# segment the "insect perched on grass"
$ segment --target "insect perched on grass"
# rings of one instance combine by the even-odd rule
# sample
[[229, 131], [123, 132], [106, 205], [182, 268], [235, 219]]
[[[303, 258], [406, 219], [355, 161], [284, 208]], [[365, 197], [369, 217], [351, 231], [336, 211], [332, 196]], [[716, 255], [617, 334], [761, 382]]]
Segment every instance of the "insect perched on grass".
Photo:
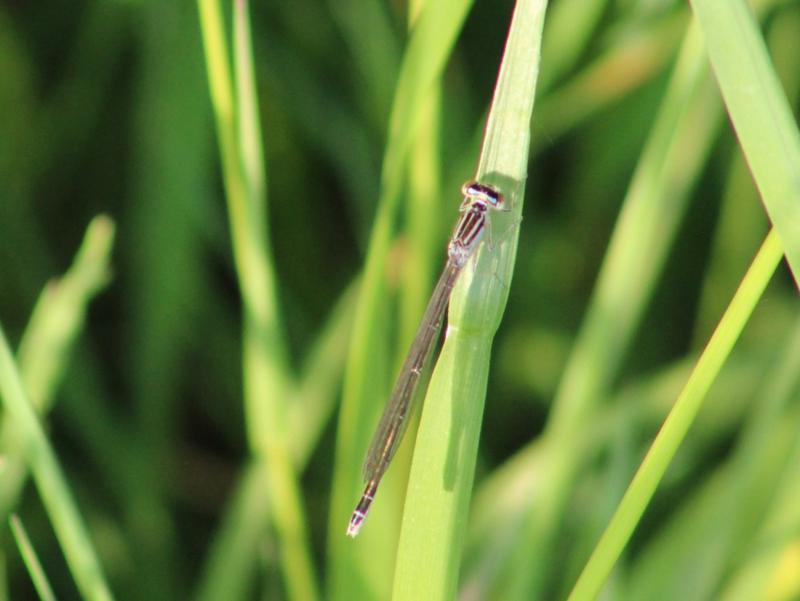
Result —
[[353, 537], [357, 535], [366, 517], [381, 481], [401, 441], [406, 428], [410, 405], [425, 365], [435, 345], [444, 315], [453, 287], [464, 266], [474, 254], [490, 223], [489, 210], [507, 210], [506, 201], [502, 194], [491, 186], [473, 181], [465, 184], [462, 188], [464, 199], [460, 208], [460, 216], [447, 246], [447, 261], [430, 299], [423, 317], [368, 450], [363, 468], [366, 486], [349, 522], [346, 535]]

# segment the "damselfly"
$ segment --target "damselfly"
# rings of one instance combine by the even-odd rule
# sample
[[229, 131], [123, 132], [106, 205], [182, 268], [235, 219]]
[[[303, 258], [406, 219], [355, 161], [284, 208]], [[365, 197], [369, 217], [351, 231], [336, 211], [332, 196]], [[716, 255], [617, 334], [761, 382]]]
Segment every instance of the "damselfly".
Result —
[[461, 188], [464, 199], [460, 208], [460, 216], [447, 247], [447, 261], [430, 299], [428, 305], [368, 450], [363, 468], [363, 473], [366, 485], [362, 495], [351, 517], [347, 530], [347, 535], [353, 537], [357, 535], [367, 515], [381, 480], [401, 441], [406, 428], [411, 403], [423, 369], [435, 345], [453, 287], [464, 266], [474, 254], [488, 227], [490, 210], [506, 210], [506, 202], [502, 194], [491, 186], [475, 182], [468, 182]]

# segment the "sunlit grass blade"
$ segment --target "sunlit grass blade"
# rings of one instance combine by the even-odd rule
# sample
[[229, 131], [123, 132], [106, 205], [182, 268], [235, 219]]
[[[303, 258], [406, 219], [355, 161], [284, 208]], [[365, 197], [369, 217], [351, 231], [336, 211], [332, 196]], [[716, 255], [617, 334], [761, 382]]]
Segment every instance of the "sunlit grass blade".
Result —
[[[538, 487], [544, 484], [536, 475], [543, 472], [542, 466], [545, 459], [544, 446], [541, 442], [530, 445], [496, 470], [482, 483], [474, 498], [470, 527], [470, 553], [488, 563], [497, 545], [496, 540], [513, 537], [517, 520], [523, 515]], [[617, 432], [653, 431], [662, 421], [691, 373], [696, 359], [690, 357], [633, 380], [619, 391], [608, 403], [608, 409], [589, 422], [582, 424], [581, 430], [575, 439], [581, 445], [573, 447], [576, 453], [591, 454], [608, 446]], [[749, 402], [749, 397], [740, 393], [756, 378], [761, 376], [767, 367], [768, 358], [753, 361], [752, 356], [773, 347], [773, 341], [769, 340], [754, 348], [748, 348], [744, 357], [732, 356], [709, 395], [708, 404], [726, 408], [730, 415], [699, 416], [697, 426], [703, 426], [701, 420], [712, 421], [715, 427], [726, 426], [741, 419], [744, 405]], [[463, 598], [474, 599], [484, 598], [488, 585], [479, 569], [469, 566], [472, 571], [466, 575], [465, 589], [469, 591]], [[696, 436], [702, 439], [702, 430]]]
[[106, 601], [113, 598], [107, 585], [98, 559], [54, 452], [35, 414], [29, 398], [26, 394], [4, 332], [0, 327], [0, 397], [25, 451], [25, 458], [66, 559], [79, 590], [85, 599], [92, 601]]
[[454, 596], [458, 579], [463, 539], [472, 487], [485, 395], [492, 341], [504, 309], [513, 268], [518, 230], [515, 223], [521, 213], [528, 164], [530, 122], [537, 80], [542, 26], [547, 2], [522, 0], [516, 6], [488, 120], [484, 144], [476, 174], [478, 180], [498, 187], [512, 201], [512, 214], [493, 228], [495, 247], [488, 252], [484, 244], [475, 273], [465, 270], [456, 286], [451, 302], [446, 340], [430, 383], [417, 436], [404, 513], [394, 581], [394, 599], [449, 599]]
[[[265, 188], [261, 136], [252, 66], [249, 19], [245, 0], [234, 2], [234, 44], [232, 49], [227, 45], [219, 3], [214, 0], [198, 0], [212, 103], [215, 112], [235, 260], [244, 309], [243, 374], [249, 444], [257, 461], [263, 461], [271, 480], [271, 515], [282, 545], [281, 564], [290, 598], [304, 600], [317, 598], [316, 582], [307, 539], [307, 527], [297, 474], [292, 464], [286, 437], [285, 403], [291, 382], [276, 298], [276, 284], [266, 225]], [[235, 81], [230, 71], [230, 63], [235, 67]]]
[[282, 547], [282, 562], [289, 596], [299, 601], [312, 601], [318, 597], [317, 582], [309, 545], [308, 526], [298, 474], [292, 461], [287, 430], [286, 404], [292, 383], [277, 301], [276, 280], [267, 227], [266, 190], [262, 138], [252, 58], [248, 0], [237, 0], [234, 4], [234, 54], [238, 153], [246, 193], [242, 206], [233, 206], [238, 200], [229, 196], [229, 211], [236, 255], [240, 257], [238, 271], [245, 307], [244, 360], [244, 389], [251, 448], [269, 472], [271, 509]]
[[39, 560], [35, 550], [27, 534], [21, 521], [17, 515], [12, 515], [9, 521], [11, 529], [20, 552], [30, 576], [39, 596], [42, 601], [55, 601], [56, 599], [46, 574]]
[[[511, 561], [493, 585], [506, 591], [509, 599], [520, 600], [539, 595], [547, 577], [547, 562], [575, 476], [585, 458], [577, 449], [582, 448], [576, 438], [584, 422], [591, 419], [599, 403], [605, 398], [627, 352], [655, 286], [687, 206], [690, 192], [705, 162], [721, 116], [719, 100], [709, 79], [698, 30], [690, 27], [686, 35], [664, 97], [630, 184], [612, 235], [584, 321], [563, 371], [544, 436], [546, 458], [537, 477], [543, 482], [530, 502], [529, 515], [515, 528], [516, 540]], [[531, 566], [530, 556], [540, 559]]]
[[20, 343], [17, 357], [25, 388], [38, 412], [44, 412], [50, 409], [54, 392], [62, 377], [72, 343], [84, 326], [88, 302], [107, 285], [111, 277], [110, 258], [114, 240], [115, 228], [114, 222], [106, 216], [98, 216], [89, 223], [81, 245], [70, 268], [64, 275], [47, 286], [38, 301]]
[[[96, 217], [88, 227], [82, 244], [70, 269], [60, 278], [48, 284], [40, 296], [20, 343], [17, 358], [23, 385], [37, 413], [46, 415], [51, 407], [55, 391], [61, 382], [75, 339], [83, 330], [88, 303], [110, 280], [110, 257], [114, 236], [114, 224], [108, 217]], [[0, 454], [3, 458], [0, 492], [0, 519], [5, 520], [14, 509], [27, 476], [27, 467], [15, 424], [4, 415], [0, 415]]]
[[793, 114], [771, 62], [757, 23], [745, 0], [692, 0], [691, 4], [699, 22], [712, 66], [740, 144], [761, 194], [764, 205], [779, 236], [797, 285], [800, 286], [800, 175], [800, 135]]
[[782, 258], [781, 246], [776, 232], [772, 230], [763, 244], [697, 364], [692, 374], [636, 474], [612, 519], [570, 595], [570, 601], [590, 600], [596, 597], [649, 502], [660, 480], [694, 419], [707, 392], [725, 361]]
[[[748, 386], [740, 387], [747, 402], [746, 411], [741, 420], [743, 426], [730, 459], [704, 479], [698, 490], [689, 493], [675, 513], [631, 559], [626, 590], [630, 598], [638, 599], [699, 601], [718, 597], [723, 584], [730, 577], [731, 567], [739, 564], [747, 558], [761, 553], [756, 544], [756, 533], [766, 522], [780, 487], [780, 483], [790, 469], [797, 444], [796, 427], [800, 419], [800, 405], [793, 402], [800, 387], [800, 319], [795, 319], [795, 327], [784, 335], [770, 337], [770, 344], [774, 349], [776, 357], [743, 382], [761, 381], [755, 392]], [[704, 408], [713, 405], [721, 409], [736, 397], [736, 391], [720, 398], [720, 386], [735, 367], [733, 354], [704, 401]], [[696, 445], [698, 436], [703, 430], [699, 414], [690, 437]], [[676, 572], [683, 574], [679, 580], [670, 575]], [[749, 357], [753, 355], [752, 347], [745, 351]], [[668, 571], [663, 570], [666, 564], [674, 567]]]

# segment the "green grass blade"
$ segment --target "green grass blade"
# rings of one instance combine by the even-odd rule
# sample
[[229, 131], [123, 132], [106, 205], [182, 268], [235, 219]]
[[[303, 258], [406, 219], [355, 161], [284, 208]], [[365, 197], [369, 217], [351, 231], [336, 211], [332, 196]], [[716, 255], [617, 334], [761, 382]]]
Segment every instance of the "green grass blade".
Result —
[[[76, 337], [83, 330], [88, 302], [108, 283], [110, 276], [109, 262], [114, 236], [114, 224], [108, 217], [97, 217], [90, 223], [81, 246], [70, 269], [59, 279], [47, 285], [37, 302], [27, 328], [21, 340], [17, 357], [24, 388], [38, 414], [45, 415], [49, 412], [55, 391], [60, 383]], [[3, 457], [2, 482], [0, 489], [0, 519], [5, 520], [16, 505], [27, 476], [27, 468], [14, 423], [4, 415], [0, 417], [0, 453]]]
[[[252, 53], [251, 30], [249, 16], [249, 2], [245, 0], [237, 0], [234, 4], [234, 58], [237, 108], [238, 138], [245, 179], [251, 204], [258, 209], [259, 217], [265, 218], [266, 177], [262, 144], [262, 131], [258, 107], [258, 101]], [[263, 235], [269, 234], [266, 228]], [[269, 290], [274, 297], [274, 290]], [[277, 310], [272, 308], [273, 314]]]
[[[270, 473], [272, 518], [282, 544], [281, 563], [289, 595], [293, 599], [313, 599], [317, 597], [316, 582], [307, 539], [306, 522], [297, 474], [292, 463], [286, 437], [284, 405], [291, 381], [276, 299], [276, 283], [266, 228], [265, 189], [260, 127], [252, 66], [249, 20], [246, 1], [238, 0], [234, 6], [234, 49], [229, 53], [219, 3], [213, 0], [198, 0], [212, 102], [216, 119], [236, 267], [242, 295], [245, 317], [243, 353], [244, 390], [249, 442], [252, 452]], [[235, 66], [236, 90], [230, 70], [231, 55]]]
[[229, 196], [229, 207], [236, 254], [241, 257], [238, 272], [246, 309], [244, 351], [245, 396], [251, 446], [269, 473], [273, 518], [282, 546], [282, 563], [290, 598], [311, 601], [318, 597], [317, 583], [310, 552], [308, 530], [298, 473], [292, 460], [287, 433], [286, 403], [291, 383], [277, 300], [276, 279], [267, 230], [266, 189], [261, 129], [252, 59], [252, 47], [247, 0], [237, 0], [234, 4], [234, 61], [236, 77], [238, 151], [246, 195], [242, 206], [234, 206], [236, 199]]
[[79, 590], [85, 599], [92, 601], [105, 601], [113, 599], [105, 580], [100, 564], [53, 450], [48, 441], [26, 394], [4, 332], [0, 326], [0, 396], [25, 450], [25, 456], [42, 500]]
[[42, 601], [55, 601], [56, 599], [45, 572], [39, 560], [35, 550], [27, 534], [21, 521], [17, 515], [12, 515], [9, 521], [10, 526], [21, 555], [39, 596]]
[[[638, 599], [699, 601], [719, 597], [719, 589], [731, 567], [741, 563], [742, 559], [759, 553], [754, 544], [756, 532], [766, 520], [779, 489], [779, 482], [785, 475], [797, 442], [796, 428], [800, 414], [800, 405], [794, 403], [800, 382], [800, 317], [785, 337], [769, 337], [775, 351], [773, 360], [758, 371], [762, 384], [752, 393], [745, 387], [748, 404], [742, 420], [743, 428], [730, 459], [704, 481], [699, 491], [691, 493], [676, 513], [643, 548], [638, 549], [630, 567], [627, 589], [629, 598]], [[727, 406], [734, 393], [721, 402], [719, 390], [725, 374], [735, 369], [730, 359], [710, 392], [705, 405]], [[697, 422], [690, 438], [695, 438], [700, 429]], [[675, 572], [683, 574], [680, 579], [673, 578]], [[663, 570], [666, 564], [674, 567], [670, 571]]]
[[[597, 287], [574, 352], [578, 356], [589, 350], [604, 373], [594, 374], [587, 366], [591, 360], [579, 365], [569, 364], [554, 404], [551, 431], [568, 431], [571, 423], [597, 393], [591, 388], [605, 389], [616, 372], [665, 260], [667, 251], [683, 215], [691, 186], [707, 155], [719, 118], [718, 103], [708, 85], [701, 44], [696, 27], [687, 32], [669, 87], [631, 183], [597, 283]], [[570, 372], [572, 368], [587, 371], [581, 376]]]
[[473, 481], [492, 341], [504, 309], [515, 258], [517, 236], [502, 235], [520, 214], [528, 163], [530, 122], [533, 106], [546, 1], [523, 0], [516, 6], [488, 120], [485, 139], [476, 177], [482, 181], [498, 185], [513, 203], [513, 214], [493, 228], [497, 246], [489, 252], [483, 246], [475, 273], [466, 270], [459, 280], [450, 305], [448, 334], [429, 386], [417, 438], [406, 500], [394, 581], [394, 599], [450, 599], [454, 597], [458, 578], [462, 545]]
[[25, 389], [38, 412], [45, 412], [50, 409], [54, 393], [63, 375], [72, 343], [84, 326], [88, 302], [106, 286], [111, 279], [110, 257], [114, 240], [115, 226], [112, 220], [105, 216], [99, 216], [92, 220], [88, 226], [81, 245], [70, 268], [61, 278], [47, 286], [38, 300], [27, 328], [21, 339], [17, 355]]
[[[575, 475], [584, 458], [574, 450], [582, 448], [576, 438], [583, 424], [591, 419], [599, 402], [607, 395], [640, 322], [686, 209], [690, 192], [706, 159], [721, 113], [718, 99], [709, 78], [697, 28], [690, 28], [685, 37], [675, 68], [630, 184], [604, 259], [585, 318], [560, 380], [544, 437], [546, 459], [540, 476], [543, 484], [531, 500], [529, 513], [522, 527], [516, 527], [517, 542], [510, 565], [496, 583], [511, 599], [520, 600], [539, 595], [547, 575], [547, 561]], [[529, 564], [531, 555], [540, 558], [534, 565]]]
[[708, 390], [715, 379], [782, 258], [781, 246], [776, 231], [772, 230], [763, 244], [697, 364], [687, 383], [642, 463], [613, 517], [569, 597], [570, 601], [590, 600], [596, 598], [604, 582], [642, 515], [660, 480], [694, 419]]
[[708, 54], [722, 93], [724, 101], [768, 214], [781, 240], [796, 285], [800, 286], [800, 165], [800, 135], [792, 112], [771, 62], [757, 23], [744, 0], [692, 0], [692, 5], [703, 33]]

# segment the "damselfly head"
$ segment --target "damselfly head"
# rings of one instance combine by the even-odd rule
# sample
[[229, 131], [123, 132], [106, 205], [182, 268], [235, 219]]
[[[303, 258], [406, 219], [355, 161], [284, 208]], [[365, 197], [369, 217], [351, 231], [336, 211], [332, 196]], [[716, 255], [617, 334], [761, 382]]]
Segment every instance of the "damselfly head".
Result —
[[495, 209], [504, 209], [506, 201], [503, 195], [497, 189], [492, 186], [474, 181], [466, 182], [462, 187], [462, 194], [468, 199], [472, 201], [480, 201], [490, 206]]

